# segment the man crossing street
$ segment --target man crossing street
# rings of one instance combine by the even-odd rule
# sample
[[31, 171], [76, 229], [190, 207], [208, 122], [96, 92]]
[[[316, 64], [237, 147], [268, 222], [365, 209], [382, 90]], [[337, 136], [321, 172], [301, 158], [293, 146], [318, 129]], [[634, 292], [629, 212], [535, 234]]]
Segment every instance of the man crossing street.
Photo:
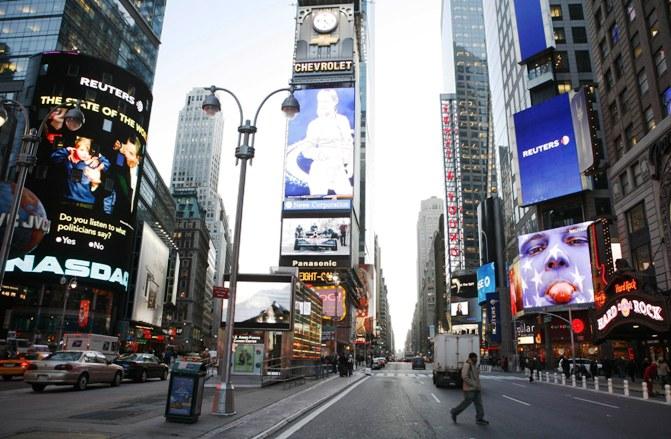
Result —
[[464, 400], [456, 407], [450, 410], [451, 417], [454, 423], [458, 422], [456, 417], [472, 403], [474, 403], [476, 411], [476, 423], [479, 425], [487, 425], [490, 423], [484, 419], [484, 411], [482, 403], [480, 378], [479, 377], [479, 370], [477, 366], [477, 354], [471, 352], [467, 360], [462, 367], [461, 375], [463, 383]]

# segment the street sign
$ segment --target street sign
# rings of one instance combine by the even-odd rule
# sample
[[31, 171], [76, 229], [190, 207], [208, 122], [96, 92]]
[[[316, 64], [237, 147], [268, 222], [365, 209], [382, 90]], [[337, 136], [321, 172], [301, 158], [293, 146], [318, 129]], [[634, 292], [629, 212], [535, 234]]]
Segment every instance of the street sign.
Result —
[[229, 297], [229, 288], [227, 287], [222, 287], [217, 286], [213, 287], [213, 297], [215, 298], [224, 299], [228, 299]]

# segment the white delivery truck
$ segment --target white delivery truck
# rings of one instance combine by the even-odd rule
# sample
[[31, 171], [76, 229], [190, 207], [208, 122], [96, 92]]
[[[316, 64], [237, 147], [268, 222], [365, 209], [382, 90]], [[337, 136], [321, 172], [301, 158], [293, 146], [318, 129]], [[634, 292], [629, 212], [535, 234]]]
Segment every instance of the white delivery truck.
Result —
[[461, 389], [461, 370], [464, 363], [467, 359], [470, 352], [479, 353], [479, 336], [470, 334], [460, 335], [442, 333], [444, 334], [437, 334], [434, 338], [433, 384], [437, 387], [452, 384]]
[[119, 346], [119, 337], [86, 333], [66, 333], [64, 336], [64, 343], [63, 350], [80, 351], [89, 350], [101, 352], [109, 361], [113, 361], [118, 356]]

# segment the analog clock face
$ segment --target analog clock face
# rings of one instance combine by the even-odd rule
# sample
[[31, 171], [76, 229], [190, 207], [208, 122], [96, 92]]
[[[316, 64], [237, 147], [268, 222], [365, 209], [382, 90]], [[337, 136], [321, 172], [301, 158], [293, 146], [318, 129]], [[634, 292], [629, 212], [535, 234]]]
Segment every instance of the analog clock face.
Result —
[[335, 14], [331, 12], [319, 12], [314, 15], [313, 23], [314, 29], [318, 32], [323, 33], [327, 33], [332, 31], [336, 28], [337, 24], [337, 18]]

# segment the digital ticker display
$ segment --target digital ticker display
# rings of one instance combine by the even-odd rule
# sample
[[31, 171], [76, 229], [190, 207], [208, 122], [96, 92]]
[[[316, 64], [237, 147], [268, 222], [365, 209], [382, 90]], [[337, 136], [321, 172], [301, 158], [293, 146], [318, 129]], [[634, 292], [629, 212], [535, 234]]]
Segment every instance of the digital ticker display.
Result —
[[524, 206], [582, 191], [584, 187], [580, 171], [580, 165], [572, 117], [569, 92], [514, 114], [514, 119], [520, 180], [522, 204]]
[[[7, 272], [16, 278], [22, 275], [55, 277], [74, 276], [102, 287], [125, 291], [128, 285], [129, 257], [134, 232], [135, 214], [152, 99], [150, 92], [144, 82], [117, 66], [95, 58], [75, 53], [49, 52], [32, 59], [27, 89], [33, 86], [31, 126], [36, 127], [45, 122], [37, 153], [37, 163], [26, 185], [43, 203], [51, 223], [50, 232], [32, 252], [8, 261]], [[85, 123], [78, 129], [65, 117], [67, 109], [79, 105], [85, 117]]]

